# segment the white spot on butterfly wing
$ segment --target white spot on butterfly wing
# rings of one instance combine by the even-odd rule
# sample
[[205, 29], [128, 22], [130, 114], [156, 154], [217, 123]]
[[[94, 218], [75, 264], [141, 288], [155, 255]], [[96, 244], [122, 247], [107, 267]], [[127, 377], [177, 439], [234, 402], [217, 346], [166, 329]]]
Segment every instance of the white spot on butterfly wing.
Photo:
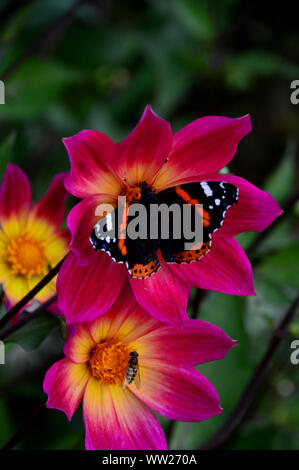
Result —
[[207, 182], [201, 182], [200, 184], [206, 196], [208, 197], [213, 195], [213, 192], [211, 188]]

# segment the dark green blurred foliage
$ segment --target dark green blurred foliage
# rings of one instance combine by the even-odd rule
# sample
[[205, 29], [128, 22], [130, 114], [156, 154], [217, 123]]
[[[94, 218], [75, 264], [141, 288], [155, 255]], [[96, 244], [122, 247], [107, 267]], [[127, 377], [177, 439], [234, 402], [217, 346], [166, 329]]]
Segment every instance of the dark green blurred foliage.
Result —
[[[36, 199], [43, 195], [55, 173], [68, 170], [68, 158], [60, 140], [85, 128], [98, 129], [117, 141], [126, 136], [138, 120], [146, 104], [150, 104], [157, 113], [172, 123], [174, 131], [200, 116], [215, 114], [238, 116], [251, 113], [254, 130], [241, 144], [228, 170], [248, 179], [271, 193], [284, 208], [297, 189], [298, 169], [299, 106], [290, 103], [290, 82], [299, 78], [298, 43], [298, 20], [290, 3], [263, 9], [261, 2], [232, 0], [109, 1], [84, 1], [67, 16], [75, 2], [69, 0], [2, 1], [0, 7], [0, 77], [6, 84], [6, 105], [0, 105], [0, 173], [4, 172], [7, 160], [19, 164], [30, 176]], [[215, 432], [233, 407], [266, 348], [271, 332], [290, 304], [298, 288], [298, 219], [299, 207], [297, 203], [255, 251], [254, 273], [257, 296], [246, 299], [208, 292], [197, 315], [223, 328], [238, 344], [223, 361], [201, 366], [201, 370], [217, 388], [224, 411], [222, 415], [201, 423], [177, 423], [170, 444], [171, 448], [194, 449]], [[42, 391], [42, 382], [46, 369], [62, 355], [61, 323], [46, 314], [15, 335], [7, 346], [7, 364], [0, 369], [0, 447], [12, 436], [45, 397]], [[299, 321], [296, 317], [273, 362], [272, 370], [244, 421], [226, 447], [236, 449], [294, 449], [299, 447], [299, 367], [290, 364], [290, 342], [299, 336]], [[79, 449], [84, 447], [84, 431], [79, 410], [71, 423], [58, 411], [46, 410], [37, 416], [16, 447], [22, 449]], [[255, 241], [256, 234], [245, 234], [239, 237], [245, 249]], [[166, 430], [169, 421], [160, 418]]]

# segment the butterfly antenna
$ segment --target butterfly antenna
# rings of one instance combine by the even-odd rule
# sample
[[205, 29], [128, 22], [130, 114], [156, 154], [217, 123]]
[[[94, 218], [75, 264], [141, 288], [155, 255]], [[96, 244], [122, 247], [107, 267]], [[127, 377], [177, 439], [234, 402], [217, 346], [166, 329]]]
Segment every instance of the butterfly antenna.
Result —
[[151, 184], [154, 184], [159, 173], [166, 163], [168, 162], [169, 158], [167, 157], [164, 161], [162, 165], [159, 169], [154, 176]]

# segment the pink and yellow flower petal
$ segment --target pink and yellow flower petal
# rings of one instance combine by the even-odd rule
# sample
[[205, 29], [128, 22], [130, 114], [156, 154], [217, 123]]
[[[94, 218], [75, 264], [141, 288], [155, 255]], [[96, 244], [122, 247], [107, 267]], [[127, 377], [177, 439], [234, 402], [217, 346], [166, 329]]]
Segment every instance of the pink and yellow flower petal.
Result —
[[0, 261], [0, 283], [3, 283], [8, 280], [9, 277], [13, 275], [12, 274], [11, 268], [7, 262], [2, 258]]
[[[19, 167], [10, 163], [7, 166], [0, 189], [0, 217], [1, 225], [4, 226], [6, 220], [13, 218], [25, 218], [31, 206], [32, 197], [30, 184], [27, 176]], [[4, 231], [8, 234], [6, 230]]]
[[180, 184], [191, 182], [205, 181], [205, 175], [216, 173], [222, 168], [227, 165], [234, 155], [239, 142], [245, 135], [251, 131], [250, 117], [247, 115], [239, 118], [230, 118], [219, 116], [209, 116], [197, 119], [182, 129], [174, 135], [174, 139], [167, 163], [161, 169], [155, 181], [154, 188], [158, 191]]
[[95, 225], [105, 213], [111, 212], [117, 205], [117, 199], [113, 196], [105, 194], [95, 194], [97, 195], [89, 196], [77, 204], [70, 212], [67, 219], [68, 226], [72, 235], [71, 248], [78, 258], [78, 263], [82, 265], [90, 264], [96, 256], [89, 239], [92, 231]]
[[171, 419], [183, 421], [201, 421], [221, 413], [218, 394], [212, 384], [201, 374], [196, 370], [187, 365], [177, 364], [172, 364], [166, 359], [162, 361], [140, 358], [140, 374], [141, 386], [139, 390], [135, 387], [131, 387], [132, 392], [151, 408], [157, 412]]
[[45, 242], [45, 255], [51, 267], [54, 267], [58, 262], [62, 260], [69, 250], [67, 239], [64, 237], [60, 231], [56, 231], [58, 232]]
[[179, 326], [188, 318], [186, 312], [187, 304], [191, 289], [191, 286], [183, 281], [176, 274], [163, 260], [160, 260], [161, 264], [161, 268], [154, 274], [148, 278], [142, 280], [130, 278], [131, 287], [136, 298], [140, 305], [148, 312], [156, 318], [160, 320], [174, 325]]
[[90, 130], [83, 130], [77, 134], [63, 140], [69, 156], [71, 164], [71, 168], [70, 172], [65, 179], [65, 186], [70, 193], [80, 198], [84, 198], [94, 194], [105, 193], [117, 196], [123, 190], [124, 186], [113, 170], [117, 166], [118, 156], [115, 145], [111, 139], [101, 132]]
[[53, 231], [59, 228], [63, 221], [65, 217], [65, 211], [64, 202], [68, 194], [64, 186], [64, 180], [67, 173], [61, 173], [56, 175], [53, 179], [47, 192], [43, 199], [33, 206], [31, 213], [37, 220], [44, 220], [48, 222]]
[[150, 315], [141, 308], [126, 285], [117, 300], [106, 314], [92, 322], [86, 324], [94, 343], [99, 343], [105, 339], [115, 337], [128, 344], [144, 358], [158, 360], [166, 359], [175, 364], [179, 362], [194, 365], [214, 360], [222, 359], [235, 344], [220, 328], [205, 321], [187, 319], [179, 329], [161, 322]]
[[75, 255], [71, 252], [64, 262], [59, 272], [57, 285], [58, 297], [58, 307], [65, 314], [67, 323], [90, 321], [98, 317], [106, 312], [114, 302], [118, 296], [127, 278], [125, 266], [114, 263], [108, 255], [104, 253], [97, 254], [94, 259], [94, 262], [88, 266], [79, 266]]
[[26, 212], [22, 213], [17, 216], [12, 215], [12, 216], [8, 218], [3, 219], [5, 218], [0, 219], [2, 231], [6, 236], [8, 240], [11, 240], [16, 238], [22, 235], [26, 230], [28, 217], [28, 213]]
[[161, 426], [151, 410], [128, 390], [123, 390], [119, 387], [107, 386], [99, 383], [95, 378], [91, 378], [86, 388], [83, 405], [84, 417], [86, 429], [86, 449], [91, 450], [162, 450], [167, 448], [166, 440]]
[[35, 239], [44, 242], [52, 237], [55, 231], [55, 227], [50, 224], [46, 219], [37, 218], [33, 212], [30, 212], [27, 220], [25, 229], [27, 234], [33, 239]]
[[197, 262], [189, 264], [175, 265], [171, 265], [171, 269], [183, 280], [198, 288], [213, 290], [233, 295], [255, 295], [252, 270], [251, 265], [244, 251], [238, 242], [232, 237], [222, 238], [220, 232], [214, 234], [212, 242], [212, 250]]
[[8, 239], [2, 230], [0, 228], [0, 282], [2, 283], [12, 274], [10, 265], [7, 261], [5, 254], [6, 254], [7, 247], [9, 243]]
[[1, 257], [6, 249], [9, 242], [9, 240], [3, 230], [0, 227], [0, 257]]
[[117, 337], [121, 341], [123, 341], [129, 344], [158, 328], [163, 324], [143, 310], [137, 302], [131, 290], [128, 281], [124, 286], [122, 291], [116, 301], [105, 315], [88, 324], [89, 331], [94, 341], [98, 343], [107, 338]]
[[[56, 276], [44, 287], [36, 294], [34, 298], [39, 302], [41, 303], [45, 302], [56, 294], [56, 282], [57, 276]], [[30, 290], [32, 289], [43, 279], [44, 275], [37, 275], [30, 277], [28, 280], [28, 285]]]
[[78, 407], [83, 397], [86, 386], [90, 377], [90, 373], [87, 364], [75, 364], [68, 359], [64, 358], [53, 365], [46, 374], [43, 386], [44, 391], [48, 396], [47, 407], [57, 409], [63, 411], [69, 420], [70, 420]]
[[56, 236], [59, 228], [63, 221], [65, 216], [65, 211], [64, 202], [68, 194], [64, 186], [64, 180], [67, 173], [61, 173], [54, 177], [48, 190], [44, 198], [34, 205], [29, 214], [27, 224], [27, 231], [39, 240], [48, 240]]
[[82, 324], [78, 323], [70, 325], [70, 329], [68, 332], [68, 339], [64, 346], [64, 353], [72, 362], [77, 363], [82, 363], [86, 362], [90, 359], [90, 355], [92, 350], [95, 346], [97, 342], [95, 342], [90, 333], [88, 326], [88, 324], [84, 323]]
[[28, 281], [24, 276], [20, 275], [10, 275], [3, 283], [3, 289], [8, 299], [10, 305], [14, 305], [16, 303], [21, 299], [27, 294], [29, 290], [29, 286]]
[[184, 364], [193, 366], [211, 361], [223, 359], [228, 352], [236, 343], [218, 327], [208, 322], [200, 320], [190, 320], [188, 319], [180, 329], [158, 322], [157, 326], [147, 333], [137, 338], [133, 338], [134, 343], [134, 347], [140, 354], [141, 358], [147, 361], [161, 361], [166, 360], [174, 365], [179, 364]]
[[139, 184], [145, 181], [150, 185], [155, 176], [158, 172], [167, 158], [173, 142], [173, 135], [171, 129], [170, 124], [156, 115], [152, 110], [150, 106], [147, 106], [140, 121], [135, 128], [127, 138], [116, 145], [119, 152], [118, 173], [121, 177], [126, 179], [129, 184]]

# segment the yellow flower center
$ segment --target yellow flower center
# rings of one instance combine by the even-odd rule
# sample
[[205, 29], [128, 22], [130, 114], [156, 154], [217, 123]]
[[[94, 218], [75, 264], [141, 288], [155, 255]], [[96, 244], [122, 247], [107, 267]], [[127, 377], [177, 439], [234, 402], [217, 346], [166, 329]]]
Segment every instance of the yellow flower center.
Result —
[[20, 274], [29, 278], [35, 275], [44, 275], [48, 272], [47, 260], [44, 249], [44, 244], [40, 241], [32, 238], [26, 234], [24, 234], [12, 240], [11, 240], [5, 252], [5, 260], [9, 263], [14, 274]]
[[100, 382], [111, 385], [117, 385], [121, 384], [126, 373], [129, 361], [131, 349], [126, 344], [121, 342], [116, 339], [110, 339], [97, 344], [93, 351], [89, 362], [92, 375], [97, 378]]

